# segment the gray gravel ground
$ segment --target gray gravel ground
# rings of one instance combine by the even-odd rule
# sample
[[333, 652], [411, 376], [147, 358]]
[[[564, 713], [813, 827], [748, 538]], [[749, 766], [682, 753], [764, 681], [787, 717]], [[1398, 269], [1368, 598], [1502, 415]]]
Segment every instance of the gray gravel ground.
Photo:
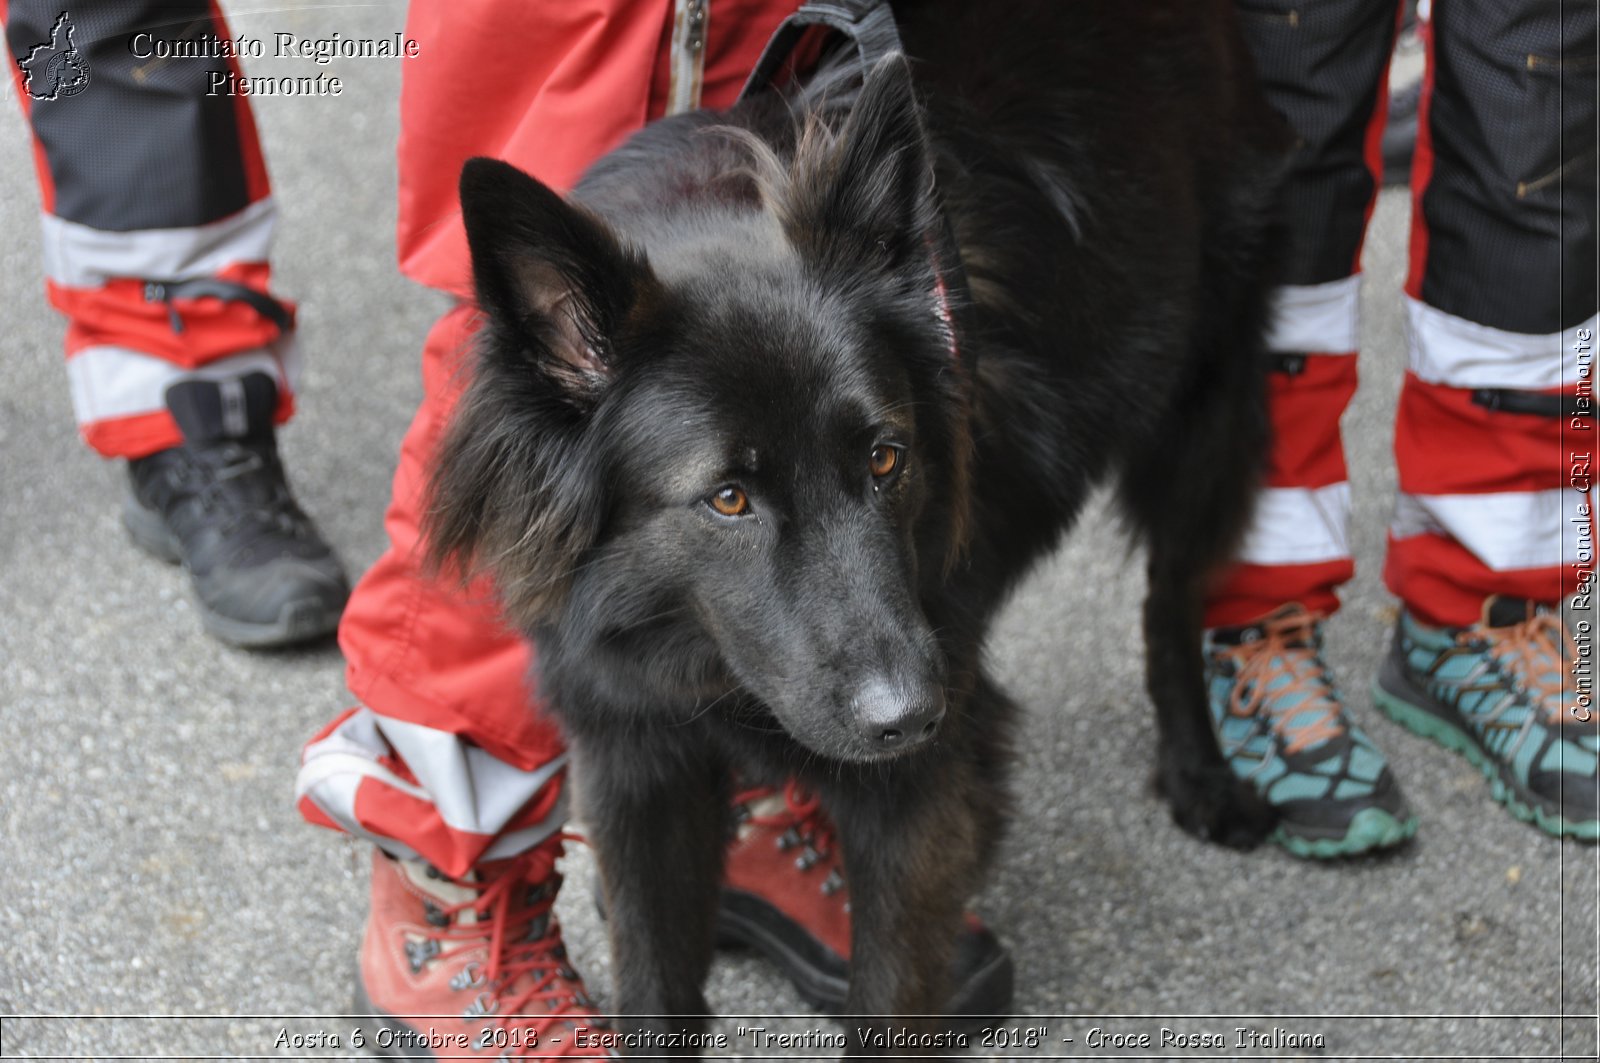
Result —
[[[979, 908], [1017, 954], [1017, 1026], [1046, 1029], [1038, 1048], [975, 1054], [1099, 1057], [1090, 1034], [1225, 1033], [1227, 1048], [1189, 1052], [1193, 1059], [1263, 1054], [1233, 1047], [1235, 1026], [1321, 1035], [1324, 1047], [1281, 1053], [1394, 1059], [1594, 1057], [1596, 1046], [1596, 850], [1552, 841], [1502, 812], [1466, 763], [1376, 718], [1366, 691], [1394, 612], [1379, 579], [1384, 524], [1393, 487], [1389, 428], [1404, 352], [1398, 301], [1408, 208], [1404, 193], [1384, 193], [1368, 244], [1363, 389], [1346, 421], [1356, 498], [1355, 547], [1361, 570], [1328, 637], [1352, 707], [1387, 750], [1424, 824], [1416, 842], [1396, 857], [1313, 865], [1272, 849], [1242, 855], [1202, 845], [1176, 831], [1146, 785], [1153, 735], [1142, 687], [1136, 612], [1142, 571], [1099, 513], [1017, 596], [991, 646], [998, 673], [1028, 708], [1019, 818]], [[135, 553], [117, 522], [119, 473], [77, 441], [59, 352], [63, 328], [41, 293], [36, 191], [19, 109], [0, 107], [0, 361], [0, 790], [0, 1043], [0, 1055], [110, 1058], [339, 1057], [349, 1049], [351, 971], [365, 906], [363, 846], [302, 824], [289, 800], [300, 743], [348, 702], [336, 648], [251, 655], [201, 637], [181, 572]], [[339, 99], [261, 99], [256, 108], [284, 217], [276, 260], [282, 293], [300, 299], [309, 373], [284, 446], [300, 496], [357, 571], [383, 547], [380, 521], [397, 444], [419, 395], [416, 352], [441, 299], [404, 282], [393, 267], [393, 155], [399, 70], [393, 62], [341, 61], [327, 68], [347, 85]], [[233, 2], [234, 32], [379, 36], [402, 25], [400, 3], [258, 9]], [[713, 969], [709, 1000], [730, 1017], [805, 1011], [771, 967], [749, 956], [724, 956]], [[588, 857], [575, 852], [562, 908], [574, 956], [603, 997], [608, 985], [604, 944], [587, 899]], [[278, 1048], [279, 1032], [340, 1039], [339, 1048]], [[306, 74], [306, 62], [265, 60], [250, 73]]]

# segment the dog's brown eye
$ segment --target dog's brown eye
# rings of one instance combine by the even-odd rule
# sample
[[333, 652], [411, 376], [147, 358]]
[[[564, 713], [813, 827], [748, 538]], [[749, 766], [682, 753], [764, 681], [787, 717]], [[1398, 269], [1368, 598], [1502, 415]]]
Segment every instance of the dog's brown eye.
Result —
[[745, 492], [737, 487], [729, 486], [721, 489], [714, 494], [710, 501], [712, 508], [721, 515], [731, 517], [743, 515], [748, 512], [750, 508], [748, 498]]
[[899, 448], [884, 444], [879, 444], [872, 449], [869, 460], [869, 467], [873, 476], [877, 478], [887, 477], [899, 467], [900, 461]]

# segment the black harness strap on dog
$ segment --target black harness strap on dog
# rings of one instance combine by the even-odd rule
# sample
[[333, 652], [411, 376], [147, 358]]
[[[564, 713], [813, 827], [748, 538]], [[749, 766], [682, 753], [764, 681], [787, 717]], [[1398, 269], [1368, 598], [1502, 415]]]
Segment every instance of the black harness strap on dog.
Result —
[[884, 0], [808, 0], [794, 13], [787, 17], [771, 37], [739, 96], [742, 100], [760, 91], [770, 84], [808, 29], [814, 26], [824, 26], [848, 36], [857, 47], [864, 70], [871, 70], [883, 57], [903, 50], [890, 5]]
[[1508, 389], [1485, 388], [1473, 390], [1472, 402], [1489, 410], [1551, 418], [1593, 418], [1595, 413], [1592, 400], [1580, 400], [1578, 396], [1527, 392]]
[[[884, 57], [904, 51], [888, 0], [807, 0], [780, 25], [768, 42], [737, 99], [744, 100], [767, 88], [792, 54], [806, 31], [817, 25], [845, 34], [856, 47], [865, 77]], [[928, 234], [929, 251], [935, 276], [935, 314], [947, 332], [951, 356], [971, 374], [976, 369], [971, 354], [961, 352], [957, 310], [969, 292], [956, 236], [941, 202], [939, 206], [939, 232]]]

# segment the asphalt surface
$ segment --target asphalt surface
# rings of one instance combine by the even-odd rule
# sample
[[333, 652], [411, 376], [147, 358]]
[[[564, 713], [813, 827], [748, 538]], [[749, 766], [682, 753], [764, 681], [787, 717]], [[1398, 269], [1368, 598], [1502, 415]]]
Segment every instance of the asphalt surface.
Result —
[[[1404, 353], [1398, 298], [1409, 206], [1404, 193], [1384, 192], [1367, 242], [1362, 389], [1345, 422], [1354, 482], [1357, 576], [1327, 637], [1351, 707], [1387, 751], [1423, 823], [1417, 840], [1394, 857], [1308, 864], [1271, 847], [1245, 855], [1209, 847], [1177, 832], [1147, 786], [1153, 728], [1142, 686], [1137, 614], [1143, 570], [1098, 511], [1011, 604], [991, 646], [996, 673], [1027, 708], [1018, 818], [991, 884], [974, 903], [1017, 955], [1016, 1027], [1043, 1029], [1038, 1046], [974, 1054], [1102, 1057], [1092, 1034], [1220, 1033], [1223, 1049], [1167, 1049], [1199, 1059], [1268, 1054], [1338, 1057], [1593, 1057], [1596, 1046], [1596, 850], [1553, 841], [1505, 814], [1467, 763], [1377, 718], [1366, 692], [1395, 611], [1379, 580], [1384, 526], [1394, 486], [1390, 425]], [[36, 191], [19, 108], [0, 107], [0, 365], [0, 932], [0, 1054], [107, 1058], [338, 1057], [349, 1052], [351, 975], [364, 911], [364, 846], [302, 824], [290, 801], [299, 745], [349, 701], [335, 647], [265, 654], [229, 650], [201, 636], [182, 573], [136, 553], [117, 522], [121, 470], [96, 458], [76, 437], [60, 353], [63, 325], [42, 296]], [[308, 371], [283, 447], [301, 499], [358, 572], [382, 550], [381, 518], [397, 445], [419, 395], [417, 350], [442, 300], [401, 280], [393, 263], [397, 63], [367, 59], [328, 66], [346, 85], [340, 98], [260, 99], [255, 106], [283, 214], [275, 262], [280, 292], [300, 300]], [[382, 36], [403, 24], [400, 3], [257, 10], [233, 3], [235, 33]], [[770, 966], [751, 956], [723, 956], [710, 977], [709, 1000], [729, 1017], [806, 1012]], [[604, 941], [588, 900], [589, 859], [575, 851], [561, 908], [573, 956], [603, 999], [609, 989]], [[1322, 1048], [1238, 1049], [1235, 1027], [1320, 1036]], [[315, 74], [304, 59], [250, 63], [251, 74]], [[790, 1029], [838, 1027], [801, 1018]]]

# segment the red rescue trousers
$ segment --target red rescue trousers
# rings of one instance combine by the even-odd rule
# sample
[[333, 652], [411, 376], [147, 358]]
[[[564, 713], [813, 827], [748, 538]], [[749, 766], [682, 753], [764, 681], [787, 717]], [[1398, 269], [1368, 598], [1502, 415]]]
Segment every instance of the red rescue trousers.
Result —
[[[1586, 464], [1595, 449], [1591, 367], [1596, 318], [1596, 6], [1546, 0], [1425, 0], [1422, 29], [1427, 51], [1414, 165], [1409, 273], [1403, 295], [1410, 342], [1393, 443], [1400, 487], [1388, 533], [1385, 583], [1422, 621], [1464, 626], [1478, 620], [1485, 598], [1496, 593], [1552, 603], [1566, 596], [1593, 566], [1594, 500]], [[1206, 613], [1209, 626], [1245, 623], [1294, 600], [1328, 614], [1338, 607], [1337, 588], [1353, 575], [1348, 527], [1351, 502], [1339, 421], [1357, 385], [1359, 253], [1375, 196], [1388, 67], [1398, 18], [1398, 0], [1254, 0], [1240, 11], [1268, 93], [1300, 135], [1286, 206], [1291, 239], [1286, 286], [1278, 292], [1269, 410], [1275, 435], [1264, 490], [1236, 565], [1215, 589]]]
[[[1556, 510], [1568, 502], [1558, 421], [1477, 404], [1478, 391], [1543, 394], [1562, 391], [1563, 349], [1594, 328], [1592, 264], [1587, 290], [1570, 246], [1593, 238], [1593, 210], [1544, 177], [1567, 164], [1557, 152], [1593, 146], [1560, 130], [1584, 120], [1558, 111], [1548, 137], [1530, 137], [1515, 119], [1546, 87], [1520, 78], [1495, 82], [1480, 69], [1535, 71], [1549, 47], [1551, 0], [1500, 7], [1481, 0], [1439, 0], [1416, 167], [1413, 254], [1406, 296], [1413, 339], [1396, 446], [1402, 492], [1390, 533], [1389, 586], [1427, 620], [1466, 624], [1490, 592], [1555, 600], [1575, 544]], [[425, 401], [405, 442], [387, 521], [392, 546], [356, 590], [340, 634], [360, 706], [333, 723], [307, 747], [298, 791], [305, 816], [460, 873], [481, 857], [509, 855], [544, 838], [561, 823], [562, 742], [526, 685], [531, 651], [501, 625], [489, 588], [431, 584], [418, 570], [418, 501], [428, 457], [447, 415], [475, 316], [464, 303], [437, 324], [424, 351]], [[633, 3], [589, 3], [514, 5], [480, 2], [414, 6], [409, 27], [425, 52], [407, 65], [402, 111], [400, 248], [403, 270], [419, 281], [469, 299], [466, 250], [454, 197], [459, 164], [474, 153], [506, 158], [560, 188], [640, 124], [675, 107], [728, 104], [772, 29], [793, 3]], [[1294, 242], [1270, 345], [1293, 355], [1273, 377], [1271, 411], [1277, 432], [1266, 489], [1240, 557], [1210, 603], [1210, 623], [1242, 623], [1291, 600], [1332, 612], [1336, 587], [1350, 576], [1348, 485], [1337, 423], [1355, 386], [1357, 259], [1375, 188], [1371, 166], [1386, 95], [1382, 81], [1395, 27], [1395, 0], [1343, 0], [1275, 19], [1264, 0], [1245, 15], [1267, 86], [1298, 128], [1303, 142], [1289, 199]], [[1493, 27], [1504, 47], [1469, 47]]]
[[[429, 460], [458, 392], [462, 361], [477, 325], [477, 312], [464, 300], [437, 322], [423, 349], [424, 400], [403, 443], [386, 522], [391, 546], [355, 588], [339, 631], [351, 688], [362, 704], [334, 721], [306, 747], [296, 793], [306, 819], [370, 838], [397, 856], [419, 855], [447, 873], [461, 875], [478, 859], [511, 855], [543, 840], [562, 823], [563, 740], [528, 685], [532, 650], [503, 624], [489, 588], [433, 581], [419, 568], [419, 507]], [[648, 121], [674, 110], [731, 105], [770, 34], [798, 4], [792, 0], [677, 0], [568, 0], [520, 4], [436, 0], [413, 4], [406, 32], [420, 43], [420, 56], [405, 63], [401, 113], [399, 250], [403, 272], [427, 285], [470, 299], [469, 259], [455, 191], [461, 165], [475, 154], [506, 159], [559, 189], [571, 188], [586, 166]]]
[[224, 380], [264, 371], [278, 384], [278, 421], [290, 417], [299, 362], [293, 329], [293, 307], [270, 296], [268, 256], [277, 215], [247, 98], [208, 93], [208, 78], [239, 71], [233, 58], [162, 59], [154, 54], [154, 40], [228, 38], [230, 33], [213, 0], [121, 0], [62, 4], [60, 0], [0, 0], [17, 96], [29, 120], [42, 203], [43, 255], [49, 299], [67, 317], [66, 366], [76, 420], [86, 441], [104, 456], [136, 458], [179, 444], [182, 436], [165, 407], [166, 387], [188, 377]]

